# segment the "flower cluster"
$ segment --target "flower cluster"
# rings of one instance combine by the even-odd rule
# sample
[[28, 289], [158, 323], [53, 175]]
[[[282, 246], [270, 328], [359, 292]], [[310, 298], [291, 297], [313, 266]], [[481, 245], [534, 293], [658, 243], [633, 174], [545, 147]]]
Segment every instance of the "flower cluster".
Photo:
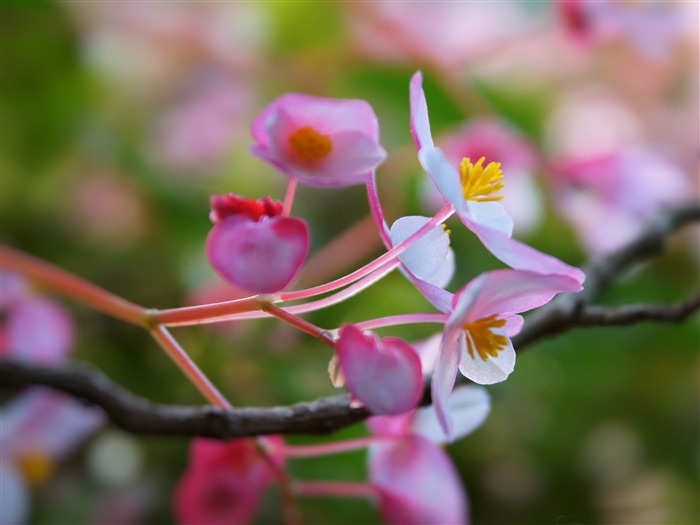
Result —
[[[486, 385], [505, 380], [514, 369], [515, 353], [510, 339], [524, 326], [521, 313], [544, 305], [559, 293], [581, 291], [584, 272], [513, 238], [514, 221], [500, 201], [509, 179], [498, 158], [468, 157], [455, 160], [454, 153], [446, 154], [433, 140], [420, 71], [410, 81], [410, 125], [419, 161], [443, 204], [434, 216], [404, 216], [387, 225], [376, 185], [376, 169], [387, 155], [379, 142], [378, 122], [372, 109], [365, 101], [329, 99], [289, 93], [273, 101], [253, 123], [254, 153], [288, 177], [288, 190], [283, 202], [268, 197], [253, 199], [233, 194], [212, 196], [210, 217], [214, 225], [206, 242], [209, 262], [224, 280], [255, 295], [215, 307], [210, 317], [200, 316], [195, 322], [274, 316], [325, 342], [334, 352], [329, 369], [333, 385], [346, 387], [356, 404], [366, 407], [375, 417], [368, 422], [372, 435], [363, 439], [301, 447], [289, 446], [277, 437], [252, 442], [239, 439], [229, 443], [195, 442], [189, 468], [179, 487], [176, 507], [182, 523], [251, 520], [263, 492], [283, 471], [285, 460], [368, 447], [369, 483], [294, 482], [299, 495], [363, 496], [375, 500], [388, 523], [458, 523], [466, 521], [467, 504], [455, 470], [437, 443], [453, 441], [480, 426], [489, 410], [488, 396], [481, 387], [458, 388], [451, 396], [458, 371], [473, 382]], [[377, 259], [343, 277], [313, 288], [289, 290], [306, 261], [311, 240], [305, 220], [291, 215], [297, 183], [326, 188], [365, 184], [370, 210], [387, 251]], [[341, 302], [368, 287], [397, 267], [439, 312], [407, 314], [361, 321], [334, 329], [319, 328], [298, 315]], [[455, 256], [444, 222], [455, 214], [494, 256], [510, 267], [486, 272], [452, 293], [446, 289], [455, 274]], [[373, 329], [412, 323], [440, 323], [443, 333], [424, 344], [412, 344], [395, 337], [380, 338]], [[432, 407], [418, 409], [426, 380], [431, 382]], [[520, 154], [521, 165], [528, 166], [526, 155]]]

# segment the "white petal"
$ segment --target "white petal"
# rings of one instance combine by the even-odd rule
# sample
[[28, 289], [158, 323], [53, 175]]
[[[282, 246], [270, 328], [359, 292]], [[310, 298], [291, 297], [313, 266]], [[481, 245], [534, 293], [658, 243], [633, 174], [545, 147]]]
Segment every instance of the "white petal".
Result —
[[[418, 278], [432, 283], [432, 277], [441, 272], [446, 264], [450, 243], [449, 236], [441, 226], [436, 225], [429, 233], [425, 235], [399, 256], [400, 261]], [[427, 217], [417, 216], [406, 216], [399, 219], [393, 224], [390, 230], [391, 244], [395, 246], [407, 239], [431, 220]]]
[[25, 482], [21, 474], [15, 469], [10, 460], [6, 457], [0, 458], [0, 525], [22, 525], [28, 521], [29, 509], [29, 493]]
[[[491, 406], [490, 397], [484, 388], [475, 386], [464, 386], [454, 389], [447, 402], [447, 409], [453, 421], [453, 441], [469, 434], [481, 426], [490, 412]], [[437, 443], [446, 443], [448, 440], [438, 420], [434, 407], [422, 407], [416, 412], [411, 423], [411, 428], [413, 432]]]
[[510, 237], [513, 231], [513, 221], [503, 206], [498, 202], [467, 202], [467, 208], [468, 212], [467, 217], [471, 220], [479, 224], [501, 232]]
[[486, 360], [482, 359], [476, 351], [473, 359], [466, 349], [466, 345], [464, 347], [459, 368], [462, 374], [476, 383], [485, 385], [492, 384], [504, 381], [514, 369], [516, 355], [511, 342], [504, 330], [492, 329], [495, 334], [506, 336], [507, 342], [506, 346], [499, 351], [497, 357], [490, 357]]
[[455, 167], [451, 165], [439, 148], [424, 148], [418, 152], [418, 156], [422, 166], [445, 199], [452, 204], [458, 213], [467, 213], [466, 206], [466, 202], [463, 196], [462, 188], [458, 172]]

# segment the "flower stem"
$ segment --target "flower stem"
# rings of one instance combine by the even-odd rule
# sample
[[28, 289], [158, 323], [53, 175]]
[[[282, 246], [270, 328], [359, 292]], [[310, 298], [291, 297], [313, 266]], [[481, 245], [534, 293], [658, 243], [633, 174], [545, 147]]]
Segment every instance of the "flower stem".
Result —
[[152, 317], [152, 323], [168, 326], [182, 326], [202, 324], [212, 322], [212, 319], [217, 319], [223, 316], [229, 316], [233, 314], [257, 311], [261, 309], [262, 302], [257, 295], [223, 302], [195, 306], [176, 308], [156, 311]]
[[282, 215], [285, 216], [289, 216], [292, 208], [297, 186], [298, 180], [294, 177], [290, 177], [288, 183], [284, 199]]
[[336, 454], [363, 449], [378, 442], [384, 441], [388, 438], [376, 436], [359, 438], [320, 444], [306, 445], [285, 445], [281, 452], [286, 458], [305, 458]]
[[206, 399], [215, 406], [225, 409], [231, 409], [232, 405], [228, 402], [191, 359], [165, 327], [158, 326], [151, 329], [151, 334], [174, 362]]
[[25, 276], [50, 291], [64, 296], [87, 305], [105, 314], [138, 326], [148, 327], [150, 315], [149, 310], [119, 297], [87, 281], [49, 263], [10, 247], [0, 245], [0, 267], [12, 270]]
[[296, 328], [320, 340], [335, 349], [335, 342], [331, 335], [326, 331], [304, 319], [301, 318], [271, 303], [267, 303], [262, 306], [263, 310]]
[[309, 481], [299, 481], [295, 483], [295, 490], [299, 495], [308, 496], [320, 496], [343, 497], [341, 498], [352, 497], [371, 499], [377, 497], [377, 491], [370, 483], [352, 482], [322, 481], [307, 482]]
[[409, 324], [428, 323], [445, 323], [448, 315], [441, 313], [418, 313], [414, 314], [404, 314], [374, 319], [353, 324], [360, 330], [372, 330], [384, 327]]

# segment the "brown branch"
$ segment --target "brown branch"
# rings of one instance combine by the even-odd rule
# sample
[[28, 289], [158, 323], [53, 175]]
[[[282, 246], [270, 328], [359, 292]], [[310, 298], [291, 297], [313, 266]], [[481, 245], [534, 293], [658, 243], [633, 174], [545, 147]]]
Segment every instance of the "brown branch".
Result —
[[[334, 396], [284, 407], [262, 408], [241, 408], [228, 411], [213, 407], [193, 407], [156, 404], [129, 392], [113, 382], [98, 370], [84, 364], [47, 368], [12, 362], [2, 362], [0, 366], [0, 388], [13, 388], [31, 385], [42, 385], [62, 391], [102, 407], [113, 423], [132, 433], [206, 437], [222, 439], [271, 434], [317, 434], [330, 433], [365, 419], [370, 415], [364, 408], [351, 408], [349, 395]], [[650, 257], [662, 252], [667, 238], [673, 231], [691, 222], [700, 220], [700, 202], [686, 205], [663, 213], [637, 238], [612, 254], [592, 262], [586, 267], [587, 279], [585, 290], [578, 294], [562, 295], [530, 316], [522, 332], [514, 338], [514, 345], [519, 351], [539, 340], [577, 327], [600, 325], [626, 325], [643, 321], [679, 322], [700, 308], [700, 293], [676, 305], [630, 305], [618, 307], [591, 306], [592, 301], [616, 278]], [[421, 404], [430, 404], [429, 388]]]

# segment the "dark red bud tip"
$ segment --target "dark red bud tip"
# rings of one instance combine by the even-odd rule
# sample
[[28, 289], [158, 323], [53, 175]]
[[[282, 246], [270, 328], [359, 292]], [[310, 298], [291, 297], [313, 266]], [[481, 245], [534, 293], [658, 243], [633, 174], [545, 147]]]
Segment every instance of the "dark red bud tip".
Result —
[[210, 200], [211, 209], [210, 218], [213, 223], [217, 223], [227, 217], [235, 215], [244, 215], [257, 222], [264, 216], [270, 217], [281, 215], [283, 208], [281, 201], [276, 201], [267, 196], [262, 199], [250, 199], [234, 194], [224, 194], [222, 195], [213, 195]]

